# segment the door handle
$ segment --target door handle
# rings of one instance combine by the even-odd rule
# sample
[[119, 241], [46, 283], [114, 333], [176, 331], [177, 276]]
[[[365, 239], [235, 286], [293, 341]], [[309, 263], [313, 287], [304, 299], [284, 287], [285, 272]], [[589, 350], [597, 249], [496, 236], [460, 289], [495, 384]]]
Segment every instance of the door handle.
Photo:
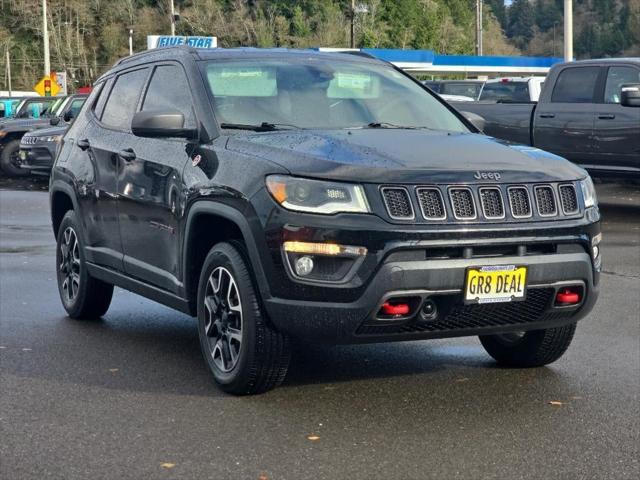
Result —
[[551, 113], [545, 113], [538, 116], [541, 118], [555, 118], [555, 114]]
[[88, 139], [80, 139], [82, 140], [78, 140], [76, 144], [82, 151], [85, 151], [90, 148], [90, 143]]
[[604, 120], [611, 119], [615, 119], [615, 114], [601, 114], [603, 115], [598, 115], [598, 119], [602, 119]]
[[128, 149], [121, 150], [118, 155], [123, 159], [128, 162], [130, 162], [136, 159], [136, 154], [132, 148], [126, 148]]

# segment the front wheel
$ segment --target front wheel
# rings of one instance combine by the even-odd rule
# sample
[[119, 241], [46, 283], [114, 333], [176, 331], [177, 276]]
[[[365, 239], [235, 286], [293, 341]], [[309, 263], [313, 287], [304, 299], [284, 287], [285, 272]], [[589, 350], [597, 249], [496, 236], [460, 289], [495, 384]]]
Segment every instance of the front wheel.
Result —
[[228, 243], [220, 243], [212, 248], [205, 260], [199, 282], [198, 293], [198, 325], [201, 350], [217, 384], [226, 392], [239, 395], [262, 393], [278, 386], [285, 378], [290, 358], [290, 347], [288, 338], [270, 325], [262, 308], [247, 265], [239, 247]]
[[21, 168], [19, 155], [20, 145], [20, 140], [16, 139], [9, 142], [5, 145], [0, 156], [0, 167], [5, 174], [12, 177], [25, 176], [29, 174], [29, 170]]
[[486, 351], [501, 365], [516, 367], [538, 367], [552, 363], [560, 358], [567, 350], [573, 338], [576, 328], [576, 322], [562, 327], [530, 331], [526, 332], [479, 336], [479, 338]]

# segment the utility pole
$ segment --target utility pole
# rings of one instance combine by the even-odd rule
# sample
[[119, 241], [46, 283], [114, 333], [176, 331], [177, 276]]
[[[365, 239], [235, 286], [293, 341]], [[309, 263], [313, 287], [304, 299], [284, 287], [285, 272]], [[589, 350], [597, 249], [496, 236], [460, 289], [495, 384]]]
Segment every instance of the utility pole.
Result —
[[10, 57], [9, 48], [7, 44], [6, 53], [7, 70], [8, 88], [8, 96], [12, 98], [12, 92], [11, 73], [11, 68]]
[[175, 11], [174, 0], [170, 0], [170, 5], [171, 25], [171, 36], [175, 36], [176, 31], [175, 26], [175, 22], [176, 18], [175, 15]]
[[564, 0], [564, 58], [565, 62], [569, 62], [573, 61], [573, 23], [572, 0]]
[[354, 29], [355, 13], [355, 0], [351, 0], [350, 22], [350, 48], [355, 48], [355, 33]]
[[481, 56], [483, 55], [483, 0], [476, 0], [476, 55]]
[[44, 57], [44, 73], [46, 77], [51, 73], [50, 62], [49, 40], [48, 33], [47, 10], [47, 5], [46, 0], [42, 0], [43, 21]]

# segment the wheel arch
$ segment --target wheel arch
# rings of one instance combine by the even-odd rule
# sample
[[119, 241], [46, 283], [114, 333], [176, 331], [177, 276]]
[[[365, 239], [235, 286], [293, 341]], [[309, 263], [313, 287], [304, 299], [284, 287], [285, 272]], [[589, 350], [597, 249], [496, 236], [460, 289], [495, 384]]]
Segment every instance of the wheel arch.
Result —
[[50, 205], [52, 225], [54, 236], [57, 236], [60, 225], [66, 213], [70, 210], [78, 211], [74, 193], [72, 188], [65, 184], [57, 183], [53, 183], [50, 188]]
[[197, 311], [196, 305], [198, 284], [204, 260], [211, 248], [216, 244], [223, 241], [240, 242], [244, 247], [244, 254], [248, 256], [250, 270], [256, 283], [256, 287], [263, 299], [270, 298], [269, 289], [255, 236], [247, 218], [242, 212], [228, 205], [204, 200], [196, 202], [190, 209], [186, 219], [183, 255], [184, 291], [193, 312]]

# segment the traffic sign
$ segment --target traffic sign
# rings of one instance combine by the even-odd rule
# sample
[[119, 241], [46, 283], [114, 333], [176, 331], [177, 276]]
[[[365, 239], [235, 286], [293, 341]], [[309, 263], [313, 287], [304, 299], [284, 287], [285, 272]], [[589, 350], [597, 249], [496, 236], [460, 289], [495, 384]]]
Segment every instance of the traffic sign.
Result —
[[60, 88], [56, 81], [49, 76], [45, 76], [35, 85], [34, 90], [41, 96], [54, 96], [58, 94], [60, 90]]

